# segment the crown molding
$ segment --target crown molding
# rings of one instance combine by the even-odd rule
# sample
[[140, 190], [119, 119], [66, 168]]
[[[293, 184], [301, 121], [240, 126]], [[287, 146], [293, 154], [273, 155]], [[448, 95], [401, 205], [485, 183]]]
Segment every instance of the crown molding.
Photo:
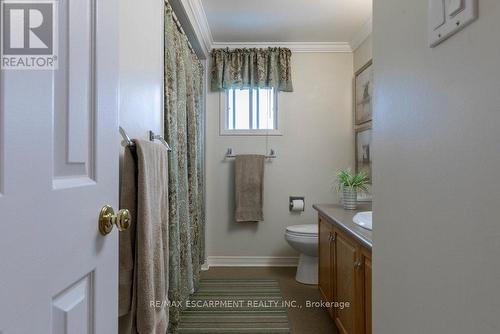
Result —
[[353, 37], [349, 43], [351, 48], [353, 52], [360, 47], [363, 42], [372, 34], [372, 18], [370, 18]]
[[212, 34], [210, 29], [206, 15], [201, 0], [181, 0], [183, 6], [188, 18], [192, 25], [195, 31], [199, 41], [202, 43], [205, 55], [208, 56], [212, 48], [213, 40]]
[[284, 47], [289, 48], [292, 52], [301, 53], [299, 52], [316, 53], [322, 53], [326, 52], [337, 53], [351, 53], [352, 51], [351, 46], [345, 42], [212, 42], [212, 49], [217, 48], [257, 48], [280, 47]]

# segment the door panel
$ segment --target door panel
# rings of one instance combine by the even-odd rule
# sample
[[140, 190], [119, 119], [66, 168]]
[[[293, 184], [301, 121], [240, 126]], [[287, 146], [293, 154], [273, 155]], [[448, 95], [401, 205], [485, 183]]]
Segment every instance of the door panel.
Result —
[[54, 72], [53, 108], [54, 118], [54, 188], [70, 188], [76, 185], [89, 184], [94, 181], [95, 171], [95, 127], [94, 120], [96, 119], [95, 92], [96, 87], [95, 82], [96, 75], [95, 58], [95, 0], [87, 0], [83, 1], [61, 1], [59, 5], [60, 22], [59, 33], [60, 38], [59, 49], [59, 70]]
[[54, 298], [52, 304], [52, 329], [51, 333], [56, 334], [61, 334], [68, 333], [77, 334], [92, 333], [92, 328], [90, 327], [94, 322], [94, 309], [92, 299], [92, 283], [93, 275], [89, 274]]
[[117, 0], [59, 0], [59, 69], [54, 71], [40, 70], [5, 70], [0, 73], [0, 223], [2, 230], [0, 237], [0, 333], [5, 334], [32, 333], [117, 333], [118, 236], [116, 230], [105, 238], [98, 233], [97, 217], [102, 206], [107, 203], [118, 209], [118, 165], [119, 149], [117, 93], [118, 89]]
[[355, 245], [341, 234], [337, 232], [335, 243], [336, 266], [335, 291], [335, 297], [337, 302], [349, 302], [351, 307], [342, 309], [337, 308], [335, 311], [335, 320], [338, 327], [341, 332], [350, 334], [355, 333], [356, 309], [356, 271], [355, 264], [357, 257], [357, 250]]
[[332, 301], [332, 292], [330, 267], [331, 263], [330, 256], [330, 238], [332, 231], [331, 224], [325, 221], [319, 216], [319, 262], [318, 271], [319, 269], [318, 280], [319, 284], [318, 285], [322, 298], [326, 301]]

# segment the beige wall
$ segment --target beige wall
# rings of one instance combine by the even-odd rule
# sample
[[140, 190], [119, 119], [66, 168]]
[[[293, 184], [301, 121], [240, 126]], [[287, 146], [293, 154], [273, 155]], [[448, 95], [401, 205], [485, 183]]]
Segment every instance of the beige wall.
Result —
[[353, 55], [354, 68], [354, 72], [356, 72], [372, 59], [372, 37], [370, 34], [365, 40], [354, 52]]
[[374, 0], [374, 42], [375, 97], [374, 122], [374, 204], [373, 321], [375, 334], [418, 333], [500, 333], [500, 265], [500, 221], [498, 211], [500, 196], [500, 50], [498, 35], [500, 28], [500, 2], [496, 0], [480, 0], [480, 19], [435, 49], [428, 48], [427, 28], [427, 1], [403, 0]]
[[161, 134], [162, 129], [163, 115], [162, 109], [163, 97], [163, 0], [144, 0], [139, 7], [135, 0], [121, 0], [120, 5], [120, 60], [120, 124], [132, 138], [147, 138], [149, 129]]
[[[280, 93], [278, 107], [283, 116], [283, 127], [284, 135], [279, 137], [269, 137], [269, 148], [275, 148], [278, 157], [270, 163], [266, 163], [265, 176], [264, 212], [265, 221], [258, 223], [238, 224], [233, 221], [233, 162], [224, 162], [224, 156], [228, 147], [232, 147], [235, 153], [266, 153], [266, 137], [219, 136], [219, 93], [209, 93], [207, 97], [206, 179], [207, 185], [207, 256], [295, 256], [294, 252], [288, 245], [284, 239], [285, 228], [289, 225], [309, 223], [317, 223], [311, 204], [316, 203], [329, 203], [337, 201], [337, 196], [332, 186], [336, 169], [353, 166], [353, 140], [351, 102], [352, 96], [351, 87], [353, 68], [352, 54], [318, 53], [293, 53], [292, 58], [294, 93]], [[307, 207], [305, 212], [299, 215], [288, 213], [288, 199], [290, 195], [305, 195]]]

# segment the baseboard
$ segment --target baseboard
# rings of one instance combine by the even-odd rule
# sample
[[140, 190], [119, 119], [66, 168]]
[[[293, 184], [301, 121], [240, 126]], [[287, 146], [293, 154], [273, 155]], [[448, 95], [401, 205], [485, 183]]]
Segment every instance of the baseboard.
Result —
[[204, 260], [206, 261], [202, 264], [201, 269], [202, 271], [206, 271], [209, 270], [209, 265], [207, 260]]
[[298, 257], [277, 257], [255, 256], [209, 256], [205, 264], [209, 267], [296, 267], [298, 263]]

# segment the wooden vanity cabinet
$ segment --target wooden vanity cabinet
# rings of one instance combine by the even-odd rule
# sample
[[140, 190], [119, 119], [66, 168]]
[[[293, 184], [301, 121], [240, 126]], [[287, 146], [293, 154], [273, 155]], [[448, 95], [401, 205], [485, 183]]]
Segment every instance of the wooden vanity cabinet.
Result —
[[363, 249], [363, 257], [364, 265], [363, 263], [364, 283], [364, 293], [363, 298], [365, 326], [365, 334], [372, 334], [372, 269], [371, 252], [367, 251], [368, 250]]
[[328, 310], [341, 334], [360, 334], [371, 333], [371, 250], [364, 247], [345, 231], [340, 229], [320, 215], [319, 220], [319, 262], [318, 285], [321, 296], [325, 302], [349, 302], [349, 307], [332, 307]]

